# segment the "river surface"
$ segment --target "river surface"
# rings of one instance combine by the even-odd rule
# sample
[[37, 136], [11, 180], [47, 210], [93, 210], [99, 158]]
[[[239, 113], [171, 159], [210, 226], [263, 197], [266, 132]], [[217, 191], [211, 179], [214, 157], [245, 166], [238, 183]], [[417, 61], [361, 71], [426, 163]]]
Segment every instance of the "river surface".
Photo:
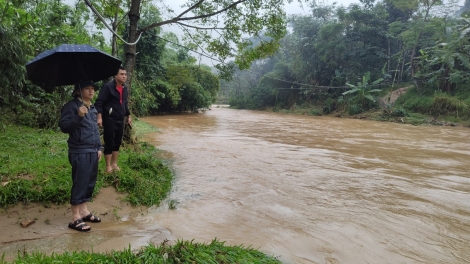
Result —
[[214, 107], [204, 113], [147, 117], [142, 119], [161, 131], [145, 135], [145, 139], [164, 151], [165, 158], [170, 158], [176, 173], [174, 188], [168, 199], [178, 203], [173, 211], [165, 205], [135, 219], [142, 224], [150, 224], [166, 233], [169, 238], [210, 242], [214, 237], [231, 245], [250, 246], [267, 254], [276, 256], [284, 263], [470, 263], [470, 129], [460, 127], [414, 126], [401, 124], [338, 118], [301, 116]]
[[[460, 127], [418, 126], [342, 118], [301, 116], [213, 107], [204, 113], [171, 115], [140, 118], [160, 130], [145, 135], [143, 139], [161, 149], [161, 157], [169, 161], [176, 174], [173, 190], [161, 206], [127, 211], [113, 190], [108, 188], [100, 191], [90, 208], [104, 218], [103, 223], [93, 224], [91, 233], [80, 233], [67, 228], [70, 215], [69, 206], [62, 206], [57, 209], [34, 206], [26, 211], [19, 206], [2, 212], [0, 238], [0, 256], [5, 252], [7, 260], [13, 260], [17, 254], [34, 251], [59, 253], [83, 250], [97, 252], [105, 252], [130, 248], [136, 250], [151, 243], [158, 245], [166, 240], [174, 241], [178, 239], [209, 242], [216, 238], [228, 245], [251, 247], [278, 258], [285, 264], [325, 263], [364, 264], [442, 263], [451, 264], [470, 263], [470, 128]], [[24, 229], [19, 224], [19, 219], [36, 219], [36, 224]], [[176, 205], [176, 209], [170, 209], [169, 204]]]

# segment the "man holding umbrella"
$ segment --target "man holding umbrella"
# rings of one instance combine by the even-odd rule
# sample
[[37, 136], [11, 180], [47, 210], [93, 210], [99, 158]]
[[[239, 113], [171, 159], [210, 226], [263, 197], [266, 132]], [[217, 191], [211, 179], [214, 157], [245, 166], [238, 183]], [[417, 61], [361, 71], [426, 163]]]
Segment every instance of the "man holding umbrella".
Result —
[[127, 73], [124, 67], [121, 66], [115, 76], [115, 79], [105, 84], [100, 91], [96, 103], [96, 108], [98, 112], [98, 125], [103, 127], [104, 151], [106, 166], [106, 173], [110, 173], [113, 171], [119, 171], [120, 169], [117, 164], [120, 146], [122, 142], [124, 127], [124, 120], [127, 116], [127, 123], [131, 124], [132, 120], [128, 106], [128, 91], [125, 85], [127, 78]]
[[70, 203], [72, 208], [72, 222], [68, 224], [70, 228], [80, 231], [90, 231], [90, 227], [83, 222], [101, 222], [100, 218], [92, 214], [87, 207], [87, 203], [91, 198], [97, 178], [98, 163], [102, 155], [100, 138], [98, 128], [98, 114], [97, 109], [91, 103], [96, 87], [92, 80], [104, 80], [115, 74], [122, 62], [118, 59], [89, 45], [83, 44], [62, 44], [54, 48], [43, 52], [26, 64], [28, 79], [48, 90], [56, 86], [71, 85], [76, 84], [73, 94], [74, 98], [62, 107], [59, 125], [62, 131], [69, 134], [68, 144], [69, 148], [69, 160], [72, 166], [72, 175], [73, 183]]
[[72, 229], [84, 232], [91, 230], [91, 227], [85, 224], [84, 221], [93, 222], [101, 222], [101, 219], [90, 212], [87, 207], [87, 202], [91, 200], [97, 178], [98, 167], [98, 163], [102, 155], [102, 147], [97, 122], [97, 118], [98, 112], [91, 102], [95, 92], [96, 86], [91, 80], [78, 82], [75, 86], [73, 93], [74, 98], [63, 106], [61, 110], [61, 117], [59, 121], [59, 126], [62, 132], [69, 134], [68, 144], [69, 152], [68, 156], [72, 169], [72, 185], [70, 202], [72, 213], [72, 222], [67, 226]]

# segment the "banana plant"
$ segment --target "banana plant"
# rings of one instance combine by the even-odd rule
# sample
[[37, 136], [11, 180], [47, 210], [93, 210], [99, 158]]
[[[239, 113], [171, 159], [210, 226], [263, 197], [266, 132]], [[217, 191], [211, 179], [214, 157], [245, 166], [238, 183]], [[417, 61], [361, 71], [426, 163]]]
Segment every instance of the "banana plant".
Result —
[[370, 105], [366, 103], [375, 103], [375, 99], [373, 95], [373, 94], [381, 91], [381, 89], [371, 89], [372, 87], [377, 85], [378, 84], [383, 81], [383, 77], [376, 80], [369, 85], [370, 76], [370, 72], [366, 72], [364, 76], [362, 78], [362, 82], [358, 82], [357, 85], [349, 84], [351, 83], [346, 83], [351, 89], [341, 94], [345, 95], [352, 94], [356, 94], [355, 98], [357, 98], [360, 102], [363, 109], [366, 105]]

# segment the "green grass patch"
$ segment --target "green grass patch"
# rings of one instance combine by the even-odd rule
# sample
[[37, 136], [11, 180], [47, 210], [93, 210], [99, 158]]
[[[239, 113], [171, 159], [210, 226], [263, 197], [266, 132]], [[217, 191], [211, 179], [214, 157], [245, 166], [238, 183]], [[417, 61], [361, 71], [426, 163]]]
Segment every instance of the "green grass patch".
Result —
[[[11, 125], [5, 125], [0, 133], [0, 147], [2, 151], [0, 155], [0, 180], [2, 184], [0, 188], [0, 207], [4, 207], [22, 202], [27, 204], [33, 202], [48, 204], [64, 204], [69, 202], [71, 185], [71, 167], [68, 160], [67, 134], [49, 130], [43, 130]], [[133, 205], [159, 205], [171, 188], [172, 174], [169, 168], [160, 160], [155, 157], [156, 148], [145, 143], [138, 144], [121, 148], [119, 161], [122, 171], [108, 175], [104, 174], [105, 168], [104, 157], [99, 164], [99, 172], [95, 195], [102, 186], [114, 185], [118, 191], [128, 193], [127, 200]]]
[[[192, 241], [179, 241], [174, 245], [168, 245], [164, 242], [159, 246], [150, 245], [142, 249], [136, 253], [132, 253], [131, 249], [120, 251], [112, 251], [107, 253], [71, 252], [67, 252], [63, 254], [52, 254], [51, 256], [41, 253], [26, 254], [18, 256], [14, 263], [18, 264], [35, 263], [163, 263], [167, 264], [188, 263], [215, 263], [213, 264], [232, 263], [273, 264], [277, 264], [281, 263], [278, 259], [264, 254], [259, 251], [249, 247], [237, 246], [226, 246], [215, 238], [211, 243], [196, 243]], [[1, 258], [0, 263], [6, 263]]]
[[[444, 92], [436, 91], [432, 94], [426, 94], [420, 95], [415, 87], [410, 89], [403, 95], [397, 99], [395, 106], [401, 106], [409, 112], [417, 113], [434, 117], [438, 117], [448, 119], [452, 117], [452, 122], [461, 122], [470, 119], [470, 99], [468, 98], [463, 100], [458, 97], [454, 97]], [[461, 96], [460, 98], [465, 98], [465, 96]]]
[[136, 136], [140, 136], [148, 133], [157, 132], [159, 131], [159, 129], [145, 122], [140, 121], [139, 119], [135, 117], [132, 122], [132, 125], [134, 129], [135, 133]]

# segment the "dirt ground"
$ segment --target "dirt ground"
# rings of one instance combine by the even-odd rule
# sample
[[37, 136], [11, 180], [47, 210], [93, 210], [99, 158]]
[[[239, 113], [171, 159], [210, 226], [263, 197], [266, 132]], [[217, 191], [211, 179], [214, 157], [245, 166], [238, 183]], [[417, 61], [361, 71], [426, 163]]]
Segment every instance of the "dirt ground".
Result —
[[[136, 250], [150, 242], [159, 243], [168, 237], [169, 233], [165, 230], [144, 226], [140, 226], [133, 219], [147, 214], [149, 208], [143, 207], [133, 207], [121, 200], [124, 196], [111, 187], [100, 189], [100, 192], [88, 207], [90, 211], [102, 218], [102, 223], [89, 223], [92, 229], [90, 232], [79, 232], [68, 228], [68, 224], [71, 220], [70, 205], [53, 206], [48, 208], [38, 204], [20, 205], [0, 210], [0, 256], [5, 253], [5, 261], [12, 261], [17, 254], [37, 252], [48, 254], [53, 252], [60, 253], [67, 251], [79, 251], [83, 250], [97, 252], [108, 252], [112, 250], [121, 250], [130, 246]], [[27, 227], [21, 226], [23, 221], [35, 221]]]
[[407, 86], [409, 87], [405, 87], [397, 89], [393, 91], [387, 95], [382, 98], [379, 99], [379, 103], [381, 107], [385, 108], [388, 105], [393, 105], [398, 98], [402, 95], [409, 89], [413, 87], [414, 86]]

